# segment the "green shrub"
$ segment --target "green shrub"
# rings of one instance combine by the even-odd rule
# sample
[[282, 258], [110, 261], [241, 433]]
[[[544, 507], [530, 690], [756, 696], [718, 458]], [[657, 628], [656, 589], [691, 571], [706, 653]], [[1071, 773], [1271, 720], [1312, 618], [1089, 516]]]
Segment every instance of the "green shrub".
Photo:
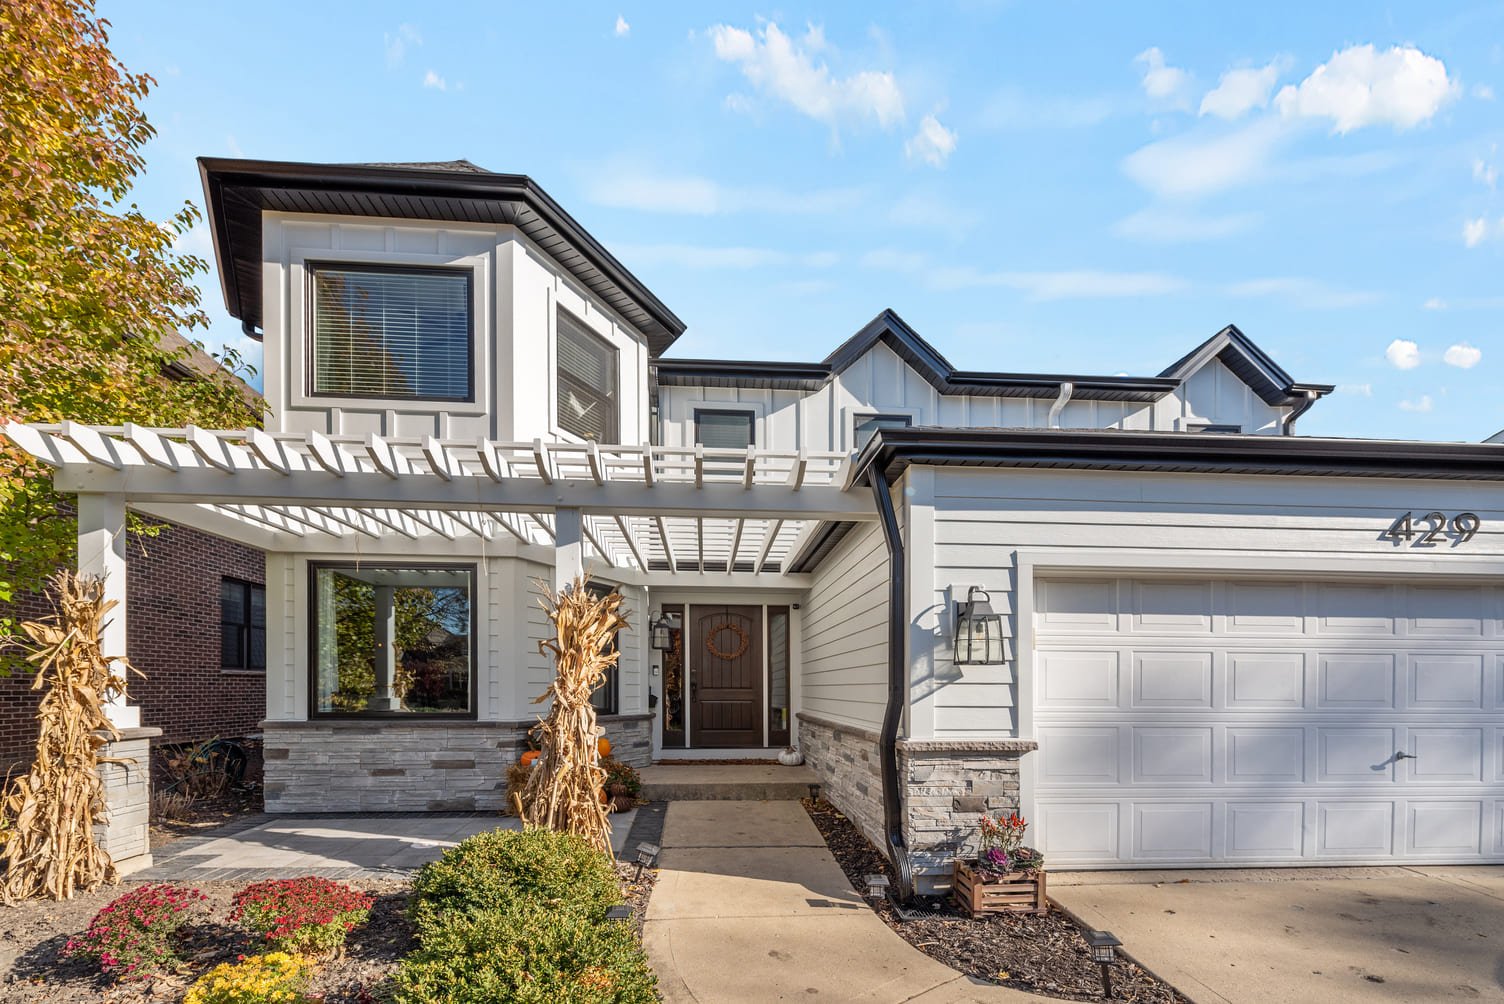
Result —
[[452, 914], [431, 923], [421, 934], [421, 947], [404, 960], [393, 979], [395, 1004], [491, 1004], [504, 1001], [520, 1004], [644, 1004], [657, 1001], [656, 979], [630, 924], [600, 920], [578, 906], [542, 906], [532, 903], [521, 903], [472, 915]]
[[420, 931], [448, 914], [478, 914], [487, 911], [508, 909], [520, 903], [546, 909], [574, 907], [595, 919], [602, 917], [606, 908], [622, 901], [612, 862], [579, 837], [540, 829], [525, 831], [490, 831], [467, 839], [419, 871], [414, 880], [411, 914]]

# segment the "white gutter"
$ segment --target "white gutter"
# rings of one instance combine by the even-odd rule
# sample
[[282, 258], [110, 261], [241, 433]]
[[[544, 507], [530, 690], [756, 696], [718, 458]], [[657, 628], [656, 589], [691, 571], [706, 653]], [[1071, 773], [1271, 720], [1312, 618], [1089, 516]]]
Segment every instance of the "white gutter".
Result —
[[1065, 382], [1060, 385], [1059, 395], [1050, 408], [1048, 415], [1048, 427], [1054, 429], [1060, 428], [1059, 417], [1067, 403], [1071, 400], [1074, 390], [1073, 383]]

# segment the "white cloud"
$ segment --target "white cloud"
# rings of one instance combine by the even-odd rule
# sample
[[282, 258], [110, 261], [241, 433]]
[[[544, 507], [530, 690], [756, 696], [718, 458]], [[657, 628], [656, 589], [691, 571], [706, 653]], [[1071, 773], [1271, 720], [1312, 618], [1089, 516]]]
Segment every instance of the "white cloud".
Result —
[[626, 245], [618, 244], [615, 249], [618, 255], [638, 266], [665, 265], [688, 269], [747, 269], [769, 267], [829, 268], [839, 262], [839, 255], [830, 251], [798, 253], [765, 248], [741, 247], [720, 247], [680, 244]]
[[1365, 397], [1372, 397], [1372, 385], [1369, 383], [1361, 384], [1344, 384], [1336, 386], [1336, 393], [1348, 394]]
[[1156, 273], [1136, 273], [1083, 270], [1064, 271], [984, 272], [969, 266], [935, 269], [930, 276], [931, 285], [946, 290], [998, 287], [1017, 290], [1036, 300], [1119, 298], [1171, 294], [1186, 288], [1185, 281], [1177, 277]]
[[435, 89], [441, 91], [447, 90], [447, 81], [433, 69], [429, 69], [426, 73], [422, 81], [423, 88]]
[[1475, 99], [1491, 101], [1495, 99], [1495, 92], [1491, 86], [1483, 84], [1473, 86], [1472, 93]]
[[1397, 406], [1402, 410], [1413, 413], [1430, 413], [1433, 408], [1433, 401], [1430, 395], [1424, 394], [1414, 400], [1401, 400]]
[[1223, 239], [1251, 229], [1258, 225], [1261, 218], [1257, 213], [1242, 213], [1217, 216], [1200, 216], [1190, 213], [1150, 206], [1118, 221], [1113, 226], [1114, 233], [1125, 238], [1153, 243], [1182, 243]]
[[912, 160], [921, 160], [937, 168], [942, 168], [957, 146], [957, 135], [941, 124], [934, 115], [930, 114], [923, 118], [915, 135], [905, 143], [905, 155]]
[[1498, 178], [1498, 169], [1481, 158], [1475, 158], [1472, 167], [1472, 177], [1492, 190], [1496, 185]]
[[582, 180], [585, 198], [594, 204], [632, 210], [706, 216], [753, 211], [773, 215], [817, 215], [854, 209], [866, 201], [869, 193], [859, 188], [819, 189], [795, 192], [763, 187], [744, 187], [722, 184], [702, 176], [690, 174], [664, 174], [624, 160], [613, 159], [587, 170]]
[[1443, 355], [1443, 360], [1446, 364], [1463, 369], [1470, 369], [1481, 361], [1482, 353], [1480, 349], [1465, 342], [1461, 342], [1450, 346]]
[[1385, 356], [1392, 365], [1401, 370], [1409, 370], [1418, 367], [1421, 361], [1418, 345], [1415, 341], [1404, 339], [1394, 339], [1385, 350]]
[[1126, 157], [1121, 167], [1130, 178], [1152, 193], [1166, 198], [1193, 198], [1208, 195], [1254, 181], [1268, 173], [1274, 153], [1286, 136], [1278, 121], [1265, 118], [1226, 133], [1209, 137], [1201, 135], [1184, 135], [1150, 143]]
[[1469, 248], [1476, 247], [1488, 238], [1490, 228], [1487, 219], [1483, 217], [1464, 221], [1462, 234], [1465, 246]]
[[805, 115], [835, 129], [845, 123], [874, 121], [885, 130], [904, 120], [904, 96], [892, 72], [862, 70], [845, 77], [836, 77], [824, 62], [817, 62], [813, 55], [825, 48], [824, 34], [812, 26], [801, 41], [795, 41], [771, 21], [756, 33], [722, 24], [708, 29], [718, 59], [737, 65], [753, 88], [787, 103]]
[[1283, 87], [1275, 98], [1275, 106], [1287, 117], [1331, 119], [1333, 132], [1342, 134], [1371, 125], [1388, 124], [1398, 130], [1412, 128], [1428, 121], [1459, 92], [1457, 83], [1449, 78], [1443, 62], [1412, 47], [1394, 47], [1381, 53], [1368, 43], [1338, 51], [1299, 84]]
[[1447, 309], [1448, 305], [1446, 301], [1437, 297], [1430, 297], [1423, 304], [1423, 309], [1437, 311]]
[[1118, 110], [1117, 103], [1109, 97], [1079, 97], [1039, 95], [1024, 90], [1011, 88], [999, 92], [987, 101], [978, 119], [980, 126], [989, 129], [1080, 128], [1098, 125]]
[[1281, 61], [1276, 61], [1259, 68], [1239, 68], [1222, 73], [1218, 86], [1204, 95], [1199, 107], [1199, 116], [1211, 115], [1228, 120], [1234, 120], [1257, 108], [1268, 107], [1271, 93], [1281, 71]]
[[1137, 55], [1134, 61], [1145, 66], [1141, 81], [1141, 85], [1146, 95], [1159, 101], [1178, 104], [1183, 103], [1183, 93], [1190, 82], [1190, 76], [1185, 70], [1167, 65], [1162, 51], [1157, 47], [1152, 47]]
[[620, 37], [626, 36], [630, 33], [631, 27], [624, 17], [619, 14], [614, 25], [614, 32], [615, 36]]
[[1378, 293], [1340, 288], [1306, 277], [1267, 277], [1233, 283], [1226, 288], [1229, 295], [1247, 297], [1272, 297], [1286, 300], [1302, 308], [1315, 309], [1337, 309], [1365, 305], [1381, 299]]
[[394, 32], [384, 33], [384, 43], [386, 63], [389, 68], [394, 68], [402, 64], [406, 56], [408, 48], [422, 45], [422, 37], [413, 25], [404, 23]]

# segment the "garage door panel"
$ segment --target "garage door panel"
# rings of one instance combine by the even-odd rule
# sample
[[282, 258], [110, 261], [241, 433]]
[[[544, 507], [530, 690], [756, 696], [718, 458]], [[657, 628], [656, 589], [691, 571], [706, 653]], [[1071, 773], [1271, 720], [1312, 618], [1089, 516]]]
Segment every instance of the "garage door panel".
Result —
[[1396, 730], [1391, 728], [1318, 727], [1316, 731], [1317, 741], [1317, 779], [1322, 782], [1350, 784], [1391, 784], [1393, 779], [1392, 758], [1397, 749]]
[[1413, 728], [1409, 730], [1410, 751], [1415, 758], [1406, 761], [1409, 780], [1424, 783], [1453, 782], [1479, 782], [1484, 777], [1484, 733], [1482, 729], [1440, 727], [1436, 728]]
[[1304, 620], [1304, 591], [1299, 585], [1243, 582], [1231, 582], [1224, 585], [1226, 629], [1229, 634], [1262, 634], [1289, 635], [1302, 633]]
[[1213, 857], [1213, 802], [1135, 803], [1133, 807], [1133, 838], [1132, 855], [1135, 859], [1144, 860], [1210, 861]]
[[1483, 709], [1485, 691], [1484, 656], [1480, 654], [1439, 654], [1425, 653], [1412, 655], [1409, 660], [1409, 678], [1408, 701], [1410, 707], [1418, 710]]
[[1318, 706], [1329, 709], [1392, 709], [1396, 707], [1396, 660], [1393, 654], [1369, 653], [1323, 654], [1319, 657], [1319, 679]]
[[1475, 855], [1480, 853], [1482, 836], [1481, 829], [1483, 804], [1477, 801], [1435, 802], [1413, 802], [1408, 803], [1407, 852], [1419, 856], [1449, 855]]
[[1208, 783], [1212, 782], [1212, 729], [1207, 727], [1165, 728], [1137, 727], [1132, 731], [1133, 754], [1133, 781], [1140, 784], [1187, 783]]
[[1043, 808], [1038, 814], [1041, 845], [1048, 847], [1049, 862], [1093, 862], [1116, 859], [1121, 855], [1119, 840], [1120, 806], [1115, 802], [1053, 804]]
[[1407, 633], [1414, 636], [1482, 637], [1484, 633], [1486, 590], [1481, 586], [1463, 587], [1411, 586], [1406, 589], [1407, 615]]
[[1119, 728], [1111, 726], [1089, 728], [1047, 727], [1039, 729], [1039, 777], [1042, 784], [1063, 786], [1077, 786], [1119, 782], [1122, 761]]
[[1132, 705], [1137, 708], [1208, 708], [1212, 707], [1213, 677], [1213, 660], [1211, 652], [1135, 652], [1133, 656], [1133, 672]]
[[1227, 754], [1226, 780], [1232, 784], [1280, 784], [1299, 785], [1305, 781], [1305, 730], [1299, 728], [1227, 727], [1226, 732]]
[[1229, 709], [1297, 709], [1306, 706], [1305, 657], [1300, 652], [1228, 652], [1226, 658], [1226, 702]]
[[1320, 635], [1365, 636], [1392, 636], [1395, 632], [1395, 588], [1387, 585], [1366, 585], [1346, 583], [1317, 583], [1314, 587], [1314, 631]]
[[1317, 857], [1383, 858], [1392, 856], [1394, 848], [1393, 832], [1394, 806], [1391, 802], [1322, 801], [1318, 803]]
[[1081, 652], [1058, 651], [1041, 654], [1038, 660], [1040, 703], [1041, 708], [1116, 708], [1119, 700], [1119, 676], [1120, 654], [1115, 651]]
[[1493, 855], [1504, 855], [1504, 799], [1494, 803], [1493, 816]]
[[1227, 804], [1227, 838], [1226, 855], [1230, 858], [1263, 859], [1280, 858], [1297, 859], [1302, 857], [1306, 807], [1302, 801], [1277, 802], [1232, 802]]
[[1504, 782], [1504, 729], [1496, 729], [1493, 733], [1493, 753], [1491, 759], [1493, 766], [1493, 781], [1498, 782]]
[[1144, 580], [1132, 582], [1132, 609], [1131, 628], [1136, 633], [1205, 635], [1211, 632], [1212, 600], [1212, 585], [1209, 581], [1187, 582]]
[[1117, 584], [1109, 580], [1072, 580], [1050, 580], [1042, 585], [1038, 629], [1042, 634], [1054, 631], [1078, 631], [1084, 628], [1117, 630]]

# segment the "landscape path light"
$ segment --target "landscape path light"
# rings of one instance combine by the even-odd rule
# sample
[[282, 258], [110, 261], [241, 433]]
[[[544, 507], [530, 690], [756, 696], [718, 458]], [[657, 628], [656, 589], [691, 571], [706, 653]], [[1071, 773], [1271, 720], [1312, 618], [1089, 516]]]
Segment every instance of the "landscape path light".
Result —
[[1087, 932], [1085, 936], [1091, 955], [1091, 959], [1101, 967], [1104, 997], [1112, 998], [1111, 967], [1118, 962], [1117, 948], [1123, 943], [1109, 931], [1092, 930]]
[[636, 871], [634, 881], [640, 881], [644, 867], [652, 867], [661, 849], [659, 845], [645, 842], [638, 845], [636, 861]]

